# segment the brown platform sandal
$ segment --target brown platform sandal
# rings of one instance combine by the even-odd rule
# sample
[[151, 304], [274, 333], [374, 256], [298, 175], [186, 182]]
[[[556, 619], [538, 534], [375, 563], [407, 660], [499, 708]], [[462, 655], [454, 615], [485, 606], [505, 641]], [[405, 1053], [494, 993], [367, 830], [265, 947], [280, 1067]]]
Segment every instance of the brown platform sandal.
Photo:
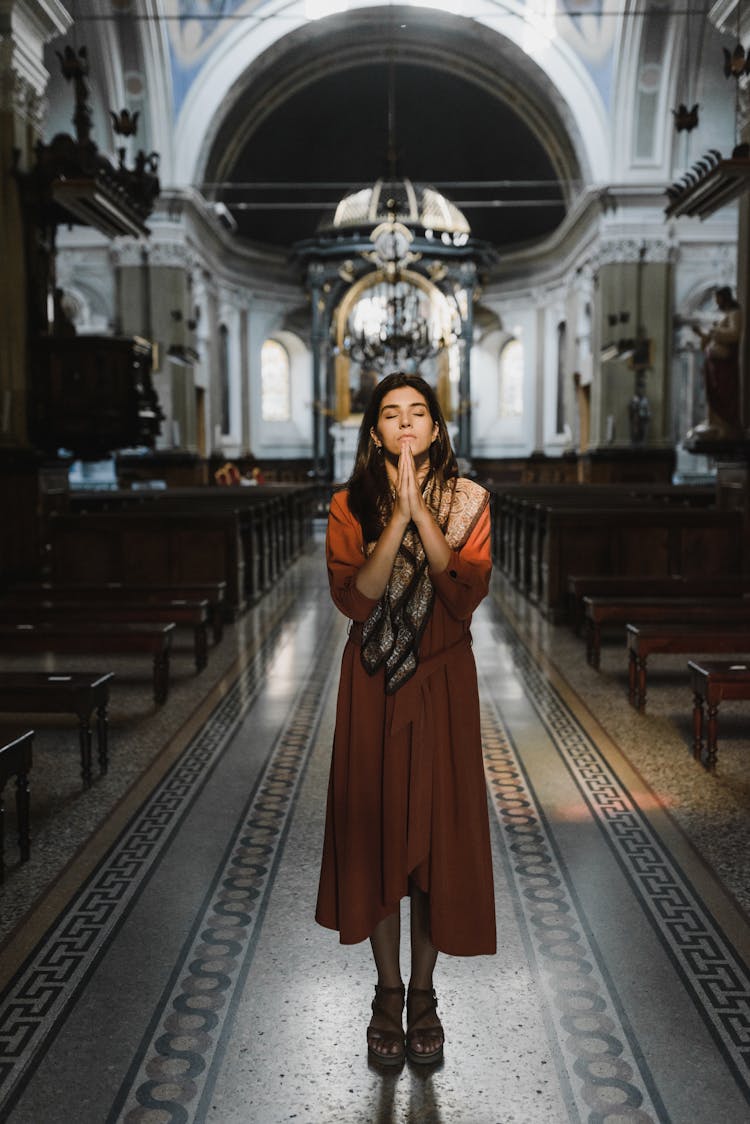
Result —
[[[401, 1010], [403, 1011], [405, 989], [403, 985], [391, 988], [375, 985], [375, 997], [372, 1002], [372, 1012], [391, 1024], [392, 1029], [382, 1029], [378, 1027], [368, 1026], [367, 1037], [368, 1057], [380, 1065], [391, 1066], [402, 1065], [405, 1057], [403, 1025], [400, 1017], [397, 1019], [382, 1001], [384, 996], [399, 995], [401, 1000]], [[391, 1048], [394, 1044], [399, 1046], [398, 1051], [385, 1053], [376, 1047]]]
[[[434, 989], [423, 989], [409, 988], [409, 997], [418, 998], [417, 1013], [408, 1022], [406, 1034], [406, 1054], [409, 1060], [416, 1064], [435, 1064], [443, 1059], [444, 1032], [436, 1013], [437, 1007], [437, 997]], [[414, 1050], [414, 1045], [418, 1042], [437, 1035], [440, 1037], [440, 1044], [436, 1049], [427, 1053]], [[433, 1014], [438, 1022], [425, 1026], [417, 1026], [424, 1018]]]

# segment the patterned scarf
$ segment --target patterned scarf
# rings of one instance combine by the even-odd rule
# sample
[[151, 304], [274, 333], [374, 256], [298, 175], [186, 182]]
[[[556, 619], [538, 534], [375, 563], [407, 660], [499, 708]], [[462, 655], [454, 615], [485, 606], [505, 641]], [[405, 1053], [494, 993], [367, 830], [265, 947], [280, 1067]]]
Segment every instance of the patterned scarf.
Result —
[[[410, 523], [405, 533], [387, 586], [380, 600], [362, 627], [361, 659], [366, 671], [372, 675], [385, 666], [385, 693], [393, 695], [415, 672], [418, 665], [418, 648], [432, 609], [434, 598], [434, 587], [429, 575], [428, 562], [416, 525]], [[488, 493], [473, 481], [463, 478], [453, 479], [442, 486], [431, 476], [424, 491], [424, 498], [452, 550], [459, 550], [467, 540], [489, 499]], [[368, 557], [376, 547], [376, 542], [368, 542], [364, 551]]]

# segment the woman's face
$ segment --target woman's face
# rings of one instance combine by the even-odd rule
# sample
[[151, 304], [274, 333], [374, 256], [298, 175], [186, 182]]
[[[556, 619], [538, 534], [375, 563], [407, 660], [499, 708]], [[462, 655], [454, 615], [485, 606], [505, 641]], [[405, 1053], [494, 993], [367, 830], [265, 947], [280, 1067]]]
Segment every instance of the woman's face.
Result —
[[428, 405], [423, 395], [408, 385], [393, 390], [386, 394], [381, 402], [377, 425], [371, 432], [374, 440], [382, 443], [387, 454], [394, 458], [398, 458], [405, 447], [409, 446], [416, 461], [424, 459], [438, 434], [438, 424], [432, 419]]

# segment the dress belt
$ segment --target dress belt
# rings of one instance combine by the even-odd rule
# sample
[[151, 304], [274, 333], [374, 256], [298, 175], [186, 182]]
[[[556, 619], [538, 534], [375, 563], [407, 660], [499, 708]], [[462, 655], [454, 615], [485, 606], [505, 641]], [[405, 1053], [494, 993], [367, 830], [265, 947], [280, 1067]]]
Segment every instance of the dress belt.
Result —
[[[420, 659], [415, 673], [393, 695], [394, 702], [388, 734], [392, 735], [410, 722], [414, 724], [415, 728], [421, 725], [426, 703], [422, 690], [428, 679], [438, 671], [446, 666], [461, 647], [471, 648], [472, 640], [471, 635], [468, 631], [454, 643], [424, 659]], [[348, 638], [355, 644], [361, 647], [362, 639], [362, 622], [352, 622]]]
[[411, 722], [416, 730], [422, 725], [427, 700], [423, 691], [428, 680], [437, 672], [446, 667], [461, 648], [471, 649], [471, 634], [466, 632], [458, 641], [420, 661], [414, 675], [395, 693], [389, 733], [393, 734]]

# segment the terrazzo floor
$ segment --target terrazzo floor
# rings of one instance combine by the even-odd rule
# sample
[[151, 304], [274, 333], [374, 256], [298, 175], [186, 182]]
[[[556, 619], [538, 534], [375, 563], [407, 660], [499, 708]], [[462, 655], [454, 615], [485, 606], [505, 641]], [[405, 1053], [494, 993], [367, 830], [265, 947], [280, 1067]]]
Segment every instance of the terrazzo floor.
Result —
[[0, 893], [0, 1120], [41, 1124], [208, 1122], [212, 1124], [411, 1122], [474, 1124], [671, 1121], [677, 1124], [750, 1123], [749, 867], [748, 707], [722, 706], [718, 768], [710, 774], [692, 759], [686, 657], [653, 662], [647, 713], [639, 714], [627, 704], [625, 648], [607, 643], [599, 673], [586, 665], [582, 643], [568, 629], [548, 625], [497, 578], [472, 627], [480, 680], [500, 951], [495, 957], [439, 960], [436, 982], [447, 1039], [443, 1065], [385, 1073], [367, 1063], [364, 1034], [373, 979], [367, 946], [344, 947], [312, 922], [339, 661], [347, 627], [328, 599], [320, 543], [212, 649], [207, 670], [196, 676], [189, 644], [174, 658], [171, 697], [158, 711], [150, 700], [150, 669], [131, 659], [114, 661], [109, 772], [81, 790], [75, 727], [35, 719], [31, 862], [18, 865], [9, 807], [6, 882]]

